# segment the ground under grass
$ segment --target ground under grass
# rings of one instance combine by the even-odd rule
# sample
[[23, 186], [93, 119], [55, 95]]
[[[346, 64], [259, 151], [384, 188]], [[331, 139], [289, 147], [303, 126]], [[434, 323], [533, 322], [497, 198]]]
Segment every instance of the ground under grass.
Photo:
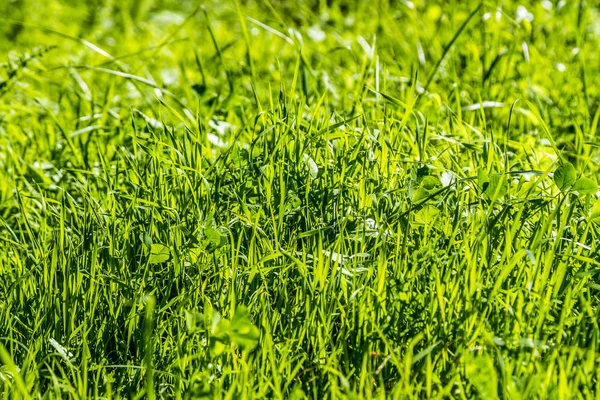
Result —
[[11, 0], [0, 3], [0, 392], [3, 398], [357, 398], [592, 398], [599, 394], [600, 203], [596, 203], [600, 148], [600, 10], [590, 1], [266, 1], [115, 1]]

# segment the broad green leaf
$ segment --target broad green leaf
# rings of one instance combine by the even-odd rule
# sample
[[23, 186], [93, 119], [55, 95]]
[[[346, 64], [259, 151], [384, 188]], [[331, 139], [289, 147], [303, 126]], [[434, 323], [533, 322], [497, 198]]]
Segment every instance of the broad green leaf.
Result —
[[221, 340], [225, 340], [228, 338], [230, 330], [230, 322], [228, 319], [222, 318], [220, 316], [217, 312], [213, 320], [213, 324], [211, 334], [215, 338]]
[[421, 183], [421, 187], [429, 191], [431, 191], [441, 186], [440, 180], [436, 177], [430, 175], [423, 178], [423, 179]]
[[486, 191], [489, 184], [490, 180], [487, 174], [484, 169], [479, 169], [478, 172], [477, 181], [478, 185], [481, 190], [482, 193]]
[[258, 343], [260, 332], [258, 328], [252, 323], [248, 309], [243, 306], [238, 306], [231, 321], [221, 317], [219, 313], [215, 311], [213, 313], [211, 327], [211, 337], [210, 342], [212, 351], [216, 356], [221, 354], [227, 349], [227, 344], [232, 343], [242, 349], [251, 350], [255, 348]]
[[413, 203], [418, 203], [423, 200], [427, 198], [431, 193], [427, 189], [420, 187], [414, 192], [413, 199], [412, 198]]
[[144, 246], [144, 254], [147, 255], [150, 253], [153, 242], [153, 241], [150, 235], [146, 232], [139, 234], [139, 236]]
[[185, 315], [186, 326], [189, 333], [193, 333], [197, 331], [198, 327], [202, 327], [203, 325], [203, 315], [197, 312], [193, 311], [185, 311], [184, 315]]
[[227, 237], [222, 233], [218, 230], [211, 227], [204, 229], [204, 233], [209, 243], [214, 249], [219, 248], [226, 244], [227, 240]]
[[227, 348], [226, 342], [217, 338], [213, 337], [212, 336], [210, 341], [211, 349], [211, 350], [214, 355], [217, 356], [221, 355]]
[[169, 260], [171, 253], [168, 247], [162, 244], [152, 244], [150, 249], [149, 264], [156, 264], [164, 262]]
[[587, 195], [596, 193], [598, 190], [598, 186], [591, 178], [582, 177], [575, 182], [571, 189], [572, 191], [576, 191], [582, 195]]
[[508, 181], [504, 175], [490, 175], [489, 178], [488, 185], [484, 192], [491, 200], [495, 200], [505, 195], [508, 189]]
[[201, 255], [203, 251], [201, 248], [190, 248], [189, 251], [189, 258], [192, 263], [196, 263]]
[[476, 389], [480, 398], [491, 400], [499, 398], [497, 390], [498, 386], [497, 375], [492, 358], [487, 355], [474, 355], [469, 354], [464, 358], [466, 376], [470, 382]]
[[574, 184], [576, 180], [576, 171], [574, 167], [571, 163], [567, 162], [558, 167], [554, 173], [554, 181], [557, 186], [560, 190], [564, 192], [570, 188]]
[[481, 189], [481, 193], [485, 195], [488, 198], [493, 201], [505, 195], [507, 191], [508, 187], [508, 182], [506, 176], [500, 174], [496, 174], [488, 175], [482, 168], [478, 172], [478, 185]]
[[294, 191], [290, 190], [287, 195], [287, 200], [289, 204], [292, 208], [297, 208], [301, 206], [302, 205], [302, 201], [300, 199], [296, 194]]
[[415, 215], [415, 222], [425, 225], [429, 225], [433, 223], [440, 212], [438, 208], [430, 204], [428, 204], [417, 212]]
[[210, 334], [210, 347], [213, 354], [217, 356], [223, 353], [226, 349], [226, 345], [229, 340], [228, 335], [230, 324], [229, 320], [222, 318], [220, 314], [216, 311], [212, 311]]
[[420, 184], [419, 188], [415, 191], [412, 197], [412, 202], [417, 203], [425, 199], [433, 194], [437, 188], [441, 187], [441, 184], [438, 178], [429, 175], [424, 177]]
[[591, 219], [590, 217], [591, 222], [595, 223], [599, 225], [600, 225], [600, 200], [597, 200], [594, 204], [591, 211]]
[[244, 349], [251, 350], [255, 348], [258, 343], [260, 332], [258, 328], [252, 323], [248, 309], [243, 306], [238, 306], [231, 321], [230, 328], [230, 335], [231, 341], [241, 348]]

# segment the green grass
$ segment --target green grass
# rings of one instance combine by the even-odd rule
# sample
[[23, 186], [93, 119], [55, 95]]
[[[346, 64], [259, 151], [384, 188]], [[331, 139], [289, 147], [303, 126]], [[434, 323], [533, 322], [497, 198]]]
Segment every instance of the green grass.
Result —
[[11, 0], [0, 2], [0, 250], [0, 392], [3, 398], [275, 398], [279, 399], [366, 398], [594, 398], [600, 394], [600, 253], [600, 203], [596, 203], [600, 148], [600, 11], [591, 1], [388, 1], [268, 0], [188, 2], [145, 0]]

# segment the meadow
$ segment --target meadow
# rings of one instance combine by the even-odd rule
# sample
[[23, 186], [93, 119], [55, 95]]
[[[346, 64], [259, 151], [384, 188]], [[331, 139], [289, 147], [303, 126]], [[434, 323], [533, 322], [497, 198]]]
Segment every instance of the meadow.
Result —
[[600, 167], [600, 8], [590, 0], [369, 0], [206, 0], [0, 0], [0, 397], [4, 399], [62, 398], [199, 399], [365, 399], [378, 398], [585, 399], [600, 396], [600, 205], [597, 178]]

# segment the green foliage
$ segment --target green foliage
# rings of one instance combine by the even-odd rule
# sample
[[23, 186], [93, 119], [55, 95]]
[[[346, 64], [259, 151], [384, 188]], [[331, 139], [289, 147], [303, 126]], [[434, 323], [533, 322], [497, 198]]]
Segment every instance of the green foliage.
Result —
[[208, 242], [208, 246], [213, 249], [217, 249], [223, 246], [227, 243], [227, 237], [217, 229], [211, 228], [210, 227], [205, 229], [204, 233]]
[[554, 181], [558, 188], [562, 191], [566, 191], [576, 182], [577, 178], [577, 174], [575, 169], [572, 164], [567, 162], [562, 165], [555, 170], [554, 175]]
[[221, 355], [226, 349], [226, 344], [231, 343], [239, 347], [244, 350], [250, 351], [254, 349], [258, 343], [260, 333], [257, 327], [252, 324], [247, 308], [240, 306], [236, 310], [231, 320], [223, 319], [216, 311], [213, 315], [211, 330], [211, 348], [215, 355]]
[[498, 380], [496, 370], [492, 359], [487, 355], [483, 354], [478, 356], [468, 355], [465, 363], [466, 367], [466, 376], [475, 388], [480, 398], [485, 399], [500, 399], [497, 392], [498, 384]]
[[164, 262], [169, 260], [170, 256], [170, 251], [168, 247], [164, 245], [160, 244], [152, 244], [150, 247], [150, 252], [148, 262], [151, 264], [156, 264]]
[[596, 200], [591, 210], [590, 220], [594, 223], [596, 224], [600, 224], [600, 200]]
[[598, 185], [591, 179], [586, 177], [582, 177], [575, 182], [572, 188], [573, 191], [577, 191], [579, 194], [586, 195], [593, 194], [598, 191]]
[[577, 180], [577, 172], [572, 164], [567, 162], [558, 167], [554, 173], [554, 181], [558, 188], [563, 192], [575, 192], [581, 195], [588, 195], [596, 193], [598, 190], [598, 186], [594, 180], [586, 177], [581, 177]]
[[0, 398], [262, 399], [483, 398], [596, 398], [599, 385], [600, 208], [597, 180], [600, 151], [600, 12], [592, 1], [386, 1], [330, 0], [268, 1], [0, 0]]
[[479, 169], [477, 178], [478, 182], [478, 186], [480, 187], [481, 191], [486, 198], [492, 200], [496, 200], [500, 198], [506, 194], [508, 189], [508, 184], [506, 176], [499, 174], [494, 174], [488, 175], [483, 169]]

